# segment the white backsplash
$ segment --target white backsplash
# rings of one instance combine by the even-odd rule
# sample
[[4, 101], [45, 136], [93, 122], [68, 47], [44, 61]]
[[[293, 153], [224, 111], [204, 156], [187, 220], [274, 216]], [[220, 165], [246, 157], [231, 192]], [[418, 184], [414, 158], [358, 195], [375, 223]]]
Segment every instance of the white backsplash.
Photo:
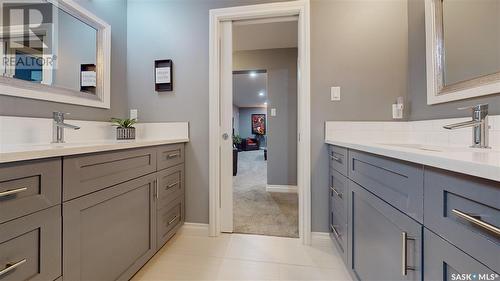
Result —
[[[455, 118], [451, 119], [443, 119], [419, 121], [399, 122], [361, 122], [339, 121], [328, 121], [325, 125], [325, 138], [339, 140], [364, 140], [376, 142], [393, 143], [412, 143], [432, 145], [451, 146], [470, 146], [472, 142], [472, 128], [467, 128], [452, 130], [447, 130], [443, 128], [444, 125], [471, 120], [469, 118]], [[490, 131], [489, 138], [490, 146], [496, 149], [500, 149], [500, 115], [489, 116]]]
[[[52, 142], [52, 119], [48, 118], [32, 118], [22, 117], [0, 116], [0, 145], [7, 145], [32, 144], [46, 144]], [[69, 143], [76, 143], [100, 141], [111, 141], [116, 140], [116, 128], [111, 126], [111, 122], [84, 121], [80, 120], [66, 120], [67, 123], [81, 127], [81, 130], [75, 130], [65, 129], [65, 140]], [[164, 123], [139, 123], [135, 125], [136, 129], [136, 135], [138, 139], [145, 139], [158, 140], [167, 138], [170, 139], [187, 139], [189, 136], [189, 126], [188, 122], [168, 122]]]

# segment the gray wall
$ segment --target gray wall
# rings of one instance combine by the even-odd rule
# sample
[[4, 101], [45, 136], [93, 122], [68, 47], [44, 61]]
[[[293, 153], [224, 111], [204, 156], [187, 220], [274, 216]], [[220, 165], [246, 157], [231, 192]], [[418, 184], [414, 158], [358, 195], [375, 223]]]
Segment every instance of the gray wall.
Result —
[[[261, 107], [240, 107], [239, 110], [239, 129], [241, 138], [245, 139], [249, 137], [253, 138], [254, 136], [252, 133], [251, 119], [251, 115], [254, 114], [267, 114], [266, 109], [267, 108]], [[266, 125], [268, 125], [268, 118], [266, 121]]]
[[[372, 1], [354, 0], [349, 1], [313, 0], [311, 4], [311, 113], [311, 127], [312, 227], [313, 231], [328, 231], [328, 169], [327, 148], [324, 142], [324, 122], [331, 120], [392, 120], [391, 106], [398, 96], [405, 96], [407, 89], [407, 31], [406, 2], [389, 0]], [[341, 102], [330, 102], [330, 86], [341, 86]]]
[[472, 114], [467, 111], [458, 111], [457, 108], [480, 103], [490, 103], [490, 114], [500, 114], [500, 95], [495, 95], [458, 101], [435, 105], [427, 105], [426, 82], [426, 72], [425, 19], [424, 0], [408, 0], [408, 51], [409, 55], [408, 84], [408, 96], [410, 113], [409, 120], [420, 120], [445, 118], [466, 117]]
[[128, 108], [126, 82], [127, 42], [127, 27], [127, 5], [126, 0], [109, 0], [101, 1], [79, 0], [77, 2], [97, 15], [111, 25], [112, 29], [111, 81], [111, 110], [101, 109], [36, 100], [27, 99], [0, 95], [0, 115], [13, 116], [40, 117], [48, 118], [52, 116], [52, 111], [57, 111], [70, 112], [71, 114], [68, 119], [107, 121], [112, 117], [124, 117], [128, 116]]
[[[209, 57], [208, 45], [209, 35], [209, 9], [270, 2], [277, 2], [274, 0], [146, 0], [128, 0], [128, 32], [127, 61], [128, 71], [127, 88], [130, 107], [139, 109], [139, 118], [141, 122], [190, 121], [190, 141], [186, 146], [186, 221], [197, 223], [208, 223], [209, 187], [208, 168], [209, 162], [208, 155], [209, 83], [208, 79]], [[159, 93], [154, 92], [153, 60], [169, 58], [173, 60], [174, 91]]]
[[[267, 86], [268, 105], [267, 109], [268, 129], [267, 141], [268, 157], [267, 169], [268, 179], [268, 184], [273, 185], [297, 185], [297, 48], [283, 48], [281, 49], [273, 49], [235, 52], [233, 56], [233, 70], [240, 70], [263, 69], [267, 70]], [[271, 108], [277, 108], [277, 116], [271, 116], [270, 112]]]

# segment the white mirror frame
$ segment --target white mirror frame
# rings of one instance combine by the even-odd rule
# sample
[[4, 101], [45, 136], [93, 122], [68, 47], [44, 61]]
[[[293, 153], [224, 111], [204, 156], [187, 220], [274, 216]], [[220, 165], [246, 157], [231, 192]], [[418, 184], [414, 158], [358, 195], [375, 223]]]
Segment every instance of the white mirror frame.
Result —
[[445, 65], [443, 33], [442, 8], [442, 0], [425, 0], [425, 18], [426, 40], [426, 60], [427, 82], [427, 104], [436, 104], [499, 93], [500, 93], [500, 72], [464, 81], [449, 85], [444, 84], [444, 70]]
[[97, 54], [96, 63], [97, 81], [96, 94], [92, 95], [73, 90], [64, 89], [47, 85], [33, 83], [17, 79], [5, 77], [0, 77], [0, 95], [4, 95], [57, 102], [85, 106], [110, 109], [110, 95], [111, 89], [110, 85], [111, 75], [110, 71], [111, 67], [111, 26], [101, 19], [72, 0], [46, 0], [55, 6], [73, 16], [97, 30]]

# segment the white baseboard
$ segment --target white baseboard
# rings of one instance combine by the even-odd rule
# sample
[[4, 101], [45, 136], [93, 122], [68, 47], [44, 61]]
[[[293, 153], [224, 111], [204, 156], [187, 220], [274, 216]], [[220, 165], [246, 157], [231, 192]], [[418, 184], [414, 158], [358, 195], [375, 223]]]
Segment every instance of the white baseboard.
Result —
[[183, 234], [194, 235], [208, 236], [209, 234], [209, 226], [208, 224], [200, 223], [193, 223], [185, 222], [180, 230]]
[[320, 239], [330, 239], [330, 234], [327, 232], [311, 232], [311, 238], [315, 240]]
[[266, 187], [266, 191], [268, 192], [272, 192], [289, 193], [297, 193], [298, 191], [297, 186], [287, 185], [267, 185]]

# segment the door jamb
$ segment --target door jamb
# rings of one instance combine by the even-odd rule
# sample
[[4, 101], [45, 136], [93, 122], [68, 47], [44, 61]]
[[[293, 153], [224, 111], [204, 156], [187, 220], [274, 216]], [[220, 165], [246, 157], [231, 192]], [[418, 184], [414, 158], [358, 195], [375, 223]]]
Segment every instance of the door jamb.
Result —
[[311, 208], [310, 135], [310, 5], [309, 0], [298, 0], [285, 2], [216, 9], [210, 10], [209, 23], [210, 27], [209, 38], [209, 236], [220, 236], [220, 206], [221, 202], [220, 185], [220, 153], [221, 137], [220, 102], [220, 44], [220, 23], [224, 21], [245, 20], [299, 15], [298, 28], [299, 47], [298, 60], [298, 126], [297, 181], [299, 196], [299, 236], [304, 244], [311, 244]]

